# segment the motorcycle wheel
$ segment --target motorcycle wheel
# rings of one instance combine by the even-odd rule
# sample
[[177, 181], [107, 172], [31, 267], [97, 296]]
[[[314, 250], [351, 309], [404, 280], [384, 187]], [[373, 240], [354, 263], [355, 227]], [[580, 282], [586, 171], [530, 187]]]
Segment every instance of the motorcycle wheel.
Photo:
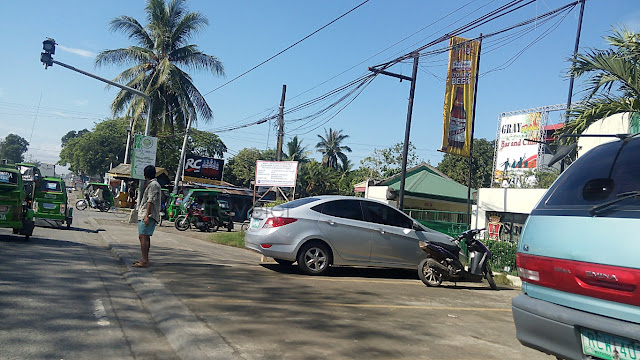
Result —
[[442, 283], [443, 279], [443, 275], [433, 268], [435, 267], [433, 263], [436, 262], [434, 259], [428, 258], [421, 261], [418, 267], [418, 273], [420, 278], [424, 284], [430, 287], [436, 287]]
[[241, 227], [241, 231], [245, 231], [245, 233], [248, 229], [250, 224], [249, 221], [246, 221], [242, 223]]
[[485, 277], [487, 280], [492, 290], [498, 290], [498, 288], [494, 280], [492, 272], [488, 265], [487, 264], [487, 268], [485, 271]]
[[102, 212], [108, 212], [110, 208], [109, 204], [105, 203], [101, 203], [103, 204], [98, 204], [98, 209]]
[[77, 210], [81, 210], [81, 211], [86, 209], [87, 208], [87, 204], [86, 200], [82, 199], [81, 199], [76, 202], [75, 207]]
[[185, 231], [190, 228], [190, 223], [187, 217], [183, 215], [179, 215], [176, 219], [174, 223], [176, 229], [180, 231]]

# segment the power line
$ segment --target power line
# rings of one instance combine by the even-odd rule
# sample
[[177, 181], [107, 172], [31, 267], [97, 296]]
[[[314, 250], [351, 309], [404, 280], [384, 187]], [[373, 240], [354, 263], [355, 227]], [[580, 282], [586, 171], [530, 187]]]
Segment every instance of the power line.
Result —
[[274, 55], [248, 70], [232, 79], [212, 90], [202, 96], [206, 96], [233, 82], [238, 79], [261, 66], [285, 52], [290, 49], [312, 36], [334, 23], [343, 17], [354, 11], [365, 4], [371, 0], [366, 0], [361, 3], [355, 7], [320, 28], [289, 46], [283, 50]]

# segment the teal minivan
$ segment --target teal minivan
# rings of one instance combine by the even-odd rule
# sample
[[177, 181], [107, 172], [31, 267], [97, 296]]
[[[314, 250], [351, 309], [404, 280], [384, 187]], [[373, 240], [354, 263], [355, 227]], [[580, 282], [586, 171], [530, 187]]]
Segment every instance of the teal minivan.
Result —
[[517, 338], [523, 345], [534, 348], [562, 359], [640, 359], [640, 134], [634, 134], [599, 146], [584, 154], [567, 169], [547, 191], [530, 215], [524, 227], [518, 244], [517, 267], [522, 283], [522, 294], [511, 300]]

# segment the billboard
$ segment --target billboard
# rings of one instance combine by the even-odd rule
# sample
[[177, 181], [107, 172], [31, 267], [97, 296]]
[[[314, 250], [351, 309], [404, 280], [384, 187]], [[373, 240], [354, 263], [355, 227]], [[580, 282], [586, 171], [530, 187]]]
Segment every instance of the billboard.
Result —
[[449, 64], [447, 77], [443, 116], [443, 139], [441, 151], [447, 153], [469, 157], [472, 127], [474, 96], [480, 42], [452, 36], [449, 41]]
[[188, 154], [185, 157], [183, 176], [183, 181], [214, 185], [221, 185], [224, 164], [224, 160]]
[[298, 161], [266, 161], [258, 160], [256, 164], [255, 186], [267, 186], [290, 187], [295, 187], [296, 183], [298, 165]]
[[496, 145], [496, 158], [494, 172], [494, 182], [501, 182], [510, 178], [514, 175], [521, 174], [527, 170], [537, 168], [539, 143], [530, 140], [539, 140], [541, 132], [542, 112], [532, 112], [518, 115], [502, 116], [500, 122], [499, 133]]
[[157, 147], [157, 138], [155, 137], [140, 135], [135, 135], [132, 154], [131, 167], [131, 178], [144, 180], [144, 168], [149, 165], [155, 166]]

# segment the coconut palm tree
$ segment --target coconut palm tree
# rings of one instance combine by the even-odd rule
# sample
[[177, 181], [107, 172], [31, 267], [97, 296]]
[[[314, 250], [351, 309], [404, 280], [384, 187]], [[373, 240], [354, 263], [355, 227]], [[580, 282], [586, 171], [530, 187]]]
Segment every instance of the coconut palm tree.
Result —
[[[173, 0], [167, 5], [164, 0], [148, 0], [145, 8], [148, 24], [144, 27], [134, 18], [124, 15], [110, 21], [110, 31], [125, 33], [135, 44], [126, 48], [102, 51], [95, 59], [95, 66], [110, 65], [133, 65], [117, 76], [114, 81], [144, 92], [152, 98], [152, 131], [169, 130], [172, 134], [176, 128], [184, 128], [190, 113], [194, 122], [198, 120], [197, 113], [206, 122], [213, 117], [212, 111], [204, 97], [195, 86], [186, 70], [202, 70], [209, 71], [215, 75], [224, 75], [223, 64], [214, 56], [208, 55], [200, 51], [197, 46], [189, 43], [193, 36], [209, 24], [207, 18], [199, 12], [187, 12], [184, 0]], [[146, 111], [146, 105], [143, 100], [129, 92], [121, 90], [116, 96], [111, 105], [114, 116], [131, 108], [135, 118]]]
[[287, 152], [286, 159], [290, 161], [297, 161], [301, 163], [306, 163], [310, 161], [309, 157], [310, 151], [308, 151], [306, 146], [302, 146], [302, 140], [298, 139], [296, 134], [287, 144]]
[[583, 102], [573, 107], [570, 112], [570, 119], [562, 130], [562, 134], [581, 133], [592, 123], [598, 120], [617, 113], [632, 112], [640, 112], [640, 34], [632, 32], [624, 27], [619, 30], [614, 28], [613, 35], [603, 37], [610, 44], [611, 48], [604, 50], [592, 49], [583, 54], [579, 54], [569, 70], [569, 74], [578, 77], [586, 76], [585, 89], [586, 95]]
[[341, 142], [350, 136], [342, 134], [342, 130], [334, 130], [330, 127], [328, 132], [325, 128], [325, 136], [318, 135], [320, 141], [316, 144], [316, 148], [323, 156], [322, 165], [336, 169], [339, 165], [338, 160], [339, 158], [344, 163], [347, 159], [347, 155], [343, 152], [351, 152], [350, 147], [341, 145]]

